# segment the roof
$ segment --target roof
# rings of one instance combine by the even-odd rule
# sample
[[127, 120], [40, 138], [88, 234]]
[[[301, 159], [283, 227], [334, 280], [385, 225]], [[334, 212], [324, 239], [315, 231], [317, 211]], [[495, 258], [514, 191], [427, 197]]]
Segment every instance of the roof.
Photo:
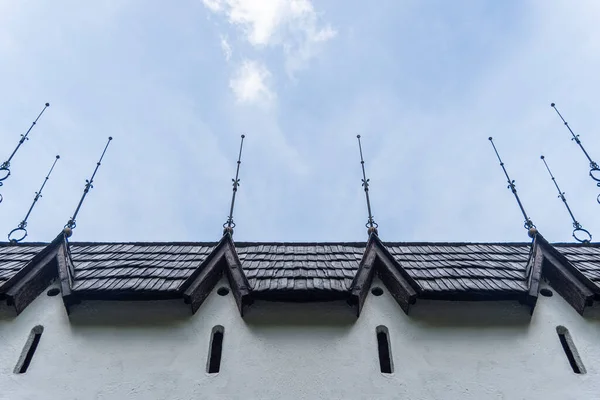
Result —
[[[531, 290], [531, 275], [532, 243], [423, 243], [380, 242], [396, 266], [421, 297], [441, 298], [452, 295], [520, 295]], [[215, 253], [218, 242], [114, 243], [65, 242], [64, 240], [70, 257], [68, 277], [70, 294], [97, 294], [117, 293], [178, 295], [190, 286], [190, 280], [197, 279], [201, 269]], [[244, 276], [239, 285], [246, 286], [256, 296], [278, 293], [290, 294], [311, 292], [315, 300], [323, 293], [330, 298], [344, 296], [350, 292], [361, 267], [367, 243], [363, 242], [336, 243], [232, 242]], [[587, 279], [594, 292], [600, 287], [600, 244], [585, 245], [560, 243], [553, 246]], [[46, 247], [47, 243], [16, 244], [0, 243], [0, 288], [20, 271], [39, 253]]]
[[526, 273], [526, 267], [530, 253], [530, 243], [512, 244], [440, 243], [415, 244], [405, 243], [384, 243], [393, 257], [420, 286], [427, 292], [458, 292], [475, 291], [482, 292], [495, 291], [517, 292], [527, 290]]
[[97, 292], [108, 291], [151, 291], [174, 292], [211, 253], [216, 244], [212, 243], [198, 244], [143, 243], [121, 244], [117, 243], [107, 244], [83, 244], [71, 243], [70, 249], [74, 267], [74, 280], [72, 290], [77, 291]]

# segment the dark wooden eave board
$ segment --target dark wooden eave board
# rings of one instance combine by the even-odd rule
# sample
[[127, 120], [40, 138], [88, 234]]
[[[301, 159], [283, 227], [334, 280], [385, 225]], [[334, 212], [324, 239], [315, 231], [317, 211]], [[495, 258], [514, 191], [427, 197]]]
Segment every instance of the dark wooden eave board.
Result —
[[371, 284], [375, 269], [374, 266], [374, 262], [377, 255], [374, 249], [376, 235], [371, 234], [359, 265], [358, 271], [353, 280], [350, 290], [350, 297], [348, 301], [349, 305], [355, 307], [357, 318], [360, 314]]
[[58, 246], [62, 241], [65, 236], [61, 233], [51, 242], [49, 243], [39, 252], [20, 270], [7, 281], [0, 287], [0, 293], [5, 293], [14, 285], [20, 281], [38, 264], [47, 257], [48, 254], [55, 252]]
[[233, 295], [238, 306], [241, 315], [243, 316], [245, 307], [252, 302], [249, 285], [242, 269], [241, 263], [237, 255], [234, 244], [230, 235], [226, 234], [218, 244], [209, 256], [182, 285], [182, 289], [184, 300], [192, 306], [192, 311], [196, 312], [197, 310], [221, 277], [224, 270], [229, 280]]
[[528, 291], [525, 302], [530, 306], [530, 313], [533, 314], [537, 301], [540, 288], [540, 284], [542, 277], [542, 269], [544, 257], [543, 251], [540, 247], [537, 235], [532, 242], [531, 255], [527, 267], [527, 283]]
[[377, 256], [375, 261], [377, 270], [381, 280], [406, 314], [408, 314], [410, 306], [416, 302], [418, 293], [413, 286], [417, 284], [411, 278], [409, 282], [401, 272], [405, 272], [401, 266], [396, 262], [382, 246], [376, 245]]
[[43, 291], [57, 275], [57, 269], [56, 258], [58, 250], [61, 246], [63, 236], [62, 233], [39, 253], [24, 267], [8, 281], [5, 283], [1, 289], [9, 305], [13, 305], [18, 315], [36, 298], [40, 295]]
[[218, 281], [223, 272], [224, 254], [226, 250], [224, 244], [219, 243], [213, 252], [194, 272], [194, 279], [188, 283], [186, 280], [185, 284], [186, 288], [183, 292], [183, 297], [186, 303], [190, 304], [192, 308], [192, 312], [195, 313], [212, 290]]
[[225, 260], [226, 258], [228, 268], [226, 270], [232, 289], [233, 294], [239, 309], [240, 315], [243, 316], [245, 312], [245, 308], [250, 305], [253, 301], [250, 295], [250, 287], [247, 279], [243, 271], [241, 262], [238, 256], [234, 243], [230, 234], [226, 234], [224, 238], [227, 243], [227, 251], [225, 253]]
[[542, 237], [538, 234], [539, 244], [539, 248], [543, 251], [544, 258], [542, 267], [543, 271], [543, 276], [548, 280], [550, 284], [579, 314], [583, 315], [586, 306], [592, 305], [594, 297], [597, 292], [597, 287], [568, 261], [568, 259], [561, 254]]
[[279, 302], [307, 303], [312, 302], [324, 302], [344, 300], [348, 300], [348, 296], [346, 292], [339, 292], [327, 290], [271, 290], [267, 291], [252, 292], [252, 300], [259, 300]]

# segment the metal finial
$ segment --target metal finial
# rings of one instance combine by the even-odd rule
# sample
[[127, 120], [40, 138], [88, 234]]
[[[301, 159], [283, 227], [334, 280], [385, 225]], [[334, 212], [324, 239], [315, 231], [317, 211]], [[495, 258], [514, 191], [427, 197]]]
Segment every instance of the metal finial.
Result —
[[65, 226], [66, 230], [67, 228], [69, 237], [72, 231], [72, 230], [76, 228], [76, 218], [78, 213], [87, 194], [92, 187], [93, 189], [93, 180], [101, 164], [103, 158], [109, 145], [113, 138], [109, 137], [106, 145], [99, 160], [96, 165], [95, 169], [90, 179], [85, 181], [86, 183], [83, 194], [73, 215], [69, 220]]
[[492, 145], [505, 175], [507, 179], [508, 184], [507, 188], [511, 190], [516, 200], [523, 215], [524, 219], [524, 228], [529, 231], [530, 237], [534, 232], [535, 226], [531, 220], [528, 216], [522, 204], [518, 195], [514, 180], [511, 180], [502, 161], [491, 136], [488, 138]]
[[[3, 181], [7, 179], [11, 175], [10, 167], [10, 163], [13, 158], [22, 144], [28, 139], [28, 135], [44, 112], [50, 105], [49, 103], [45, 103], [44, 107], [24, 135], [23, 133], [16, 147], [12, 153], [9, 158], [0, 165], [0, 186], [3, 186]], [[0, 193], [0, 203], [2, 202], [3, 198]]]
[[590, 243], [592, 236], [590, 232], [583, 228], [581, 224], [576, 220], [566, 200], [565, 193], [561, 191], [544, 157], [543, 154], [540, 158], [544, 163], [559, 194], [558, 196], [563, 202], [573, 222], [574, 229], [572, 235], [578, 242], [583, 243]]
[[371, 210], [370, 200], [369, 195], [369, 181], [366, 177], [364, 162], [361, 143], [361, 136], [357, 135], [361, 160], [361, 165], [363, 177], [362, 181], [362, 185], [364, 189], [365, 193], [368, 213], [368, 220], [365, 226], [368, 228], [368, 232], [369, 234], [373, 233], [378, 234], [378, 224], [374, 220]]
[[236, 193], [237, 192], [240, 180], [239, 179], [239, 173], [241, 162], [241, 158], [243, 146], [245, 135], [241, 134], [241, 140], [238, 158], [237, 162], [237, 166], [235, 179], [232, 179], [233, 183], [233, 189], [232, 198], [231, 202], [229, 215], [227, 219], [226, 223], [223, 224], [223, 233], [224, 235], [228, 233], [233, 234], [233, 230], [236, 225], [233, 219], [233, 213], [235, 201]]
[[33, 201], [25, 217], [18, 225], [18, 227], [9, 232], [8, 236], [8, 240], [13, 243], [17, 243], [25, 239], [27, 235], [27, 221], [36, 203], [42, 196], [42, 192], [57, 162], [61, 156], [57, 155], [51, 167], [40, 188], [39, 191], [35, 192], [35, 196]]
[[[574, 140], [580, 148], [586, 157], [589, 162], [590, 169], [589, 174], [591, 178], [595, 181], [597, 186], [600, 187], [600, 168], [598, 164], [591, 158], [583, 146], [580, 139], [579, 140], [579, 135], [576, 135], [571, 128], [568, 123], [563, 117], [556, 107], [555, 103], [551, 103], [551, 106], [556, 112], [572, 135], [572, 140]], [[600, 203], [600, 194], [597, 197], [597, 202]]]

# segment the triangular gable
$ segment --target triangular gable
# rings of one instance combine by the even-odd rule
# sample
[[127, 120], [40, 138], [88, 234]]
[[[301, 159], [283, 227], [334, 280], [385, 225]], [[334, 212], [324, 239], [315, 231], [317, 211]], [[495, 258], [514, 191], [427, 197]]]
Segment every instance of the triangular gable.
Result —
[[544, 277], [548, 280], [550, 284], [576, 311], [582, 315], [586, 306], [592, 306], [594, 298], [600, 297], [600, 290], [595, 284], [578, 270], [568, 259], [549, 243], [539, 234], [537, 234], [535, 240], [536, 249], [543, 254], [542, 268]]
[[62, 247], [65, 239], [62, 231], [54, 240], [35, 256], [17, 273], [0, 287], [0, 292], [7, 300], [8, 305], [13, 305], [18, 315], [44, 290], [57, 275], [57, 254]]
[[227, 274], [234, 297], [241, 315], [243, 316], [245, 311], [246, 306], [251, 305], [250, 288], [247, 279], [243, 273], [242, 266], [236, 251], [231, 235], [227, 232], [209, 256], [192, 274], [183, 284], [181, 288], [185, 302], [191, 304], [192, 312], [195, 313], [212, 290], [218, 281], [223, 272]]
[[393, 257], [386, 248], [376, 234], [371, 234], [357, 273], [352, 283], [349, 304], [356, 307], [357, 316], [360, 315], [361, 310], [369, 290], [375, 270], [376, 269], [381, 279], [392, 295], [406, 314], [408, 313], [410, 305], [415, 303], [418, 295], [422, 290], [415, 280], [411, 277]]

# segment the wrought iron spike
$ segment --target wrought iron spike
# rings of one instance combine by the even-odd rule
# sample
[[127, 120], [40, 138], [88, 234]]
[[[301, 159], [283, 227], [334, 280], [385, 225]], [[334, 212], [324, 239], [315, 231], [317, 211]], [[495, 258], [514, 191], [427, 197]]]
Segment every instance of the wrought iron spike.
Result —
[[232, 199], [231, 202], [229, 215], [226, 222], [223, 225], [224, 230], [223, 231], [224, 235], [228, 233], [233, 234], [233, 230], [236, 225], [233, 219], [233, 214], [235, 202], [235, 199], [239, 184], [240, 181], [239, 176], [239, 171], [240, 169], [242, 152], [245, 135], [242, 133], [237, 164], [235, 179], [232, 179], [233, 185]]
[[516, 184], [515, 186], [515, 181], [510, 178], [497, 150], [492, 137], [488, 138], [491, 143], [504, 173], [507, 179], [508, 184], [507, 188], [511, 190], [514, 196], [523, 215], [524, 219], [524, 228], [528, 230], [535, 229], [535, 226], [531, 220], [528, 216], [520, 199], [517, 193]]
[[72, 217], [69, 220], [65, 226], [65, 228], [74, 229], [76, 228], [76, 218], [84, 200], [88, 193], [91, 188], [93, 188], [93, 180], [99, 168], [109, 145], [113, 138], [109, 137], [107, 143], [105, 147], [90, 179], [86, 181], [83, 194]]
[[555, 179], [543, 155], [540, 157], [549, 173], [554, 184], [558, 192], [558, 196], [563, 202], [573, 222], [572, 224], [574, 229], [572, 235], [578, 242], [584, 243], [588, 243], [592, 240], [592, 236], [589, 231], [583, 228], [581, 224], [577, 221], [574, 215], [567, 202], [564, 191], [562, 192]]
[[[568, 123], [556, 107], [555, 103], [551, 103], [551, 106], [556, 112], [564, 124], [572, 135], [572, 140], [574, 140], [583, 152], [589, 163], [590, 168], [589, 175], [596, 183], [597, 186], [600, 187], [600, 168], [598, 164], [592, 159], [583, 146], [580, 139], [579, 140], [579, 135], [575, 134]], [[597, 197], [597, 202], [600, 203], [600, 194]]]
[[8, 236], [8, 240], [13, 243], [17, 243], [25, 239], [27, 235], [27, 221], [36, 203], [42, 196], [42, 192], [57, 162], [60, 158], [60, 156], [56, 155], [55, 159], [39, 190], [40, 191], [35, 192], [35, 196], [31, 205], [24, 219], [20, 222], [16, 228], [9, 232]]
[[[28, 135], [42, 115], [45, 111], [50, 105], [49, 103], [45, 103], [44, 107], [33, 122], [25, 134], [22, 134], [20, 139], [16, 147], [11, 154], [7, 160], [0, 164], [0, 186], [3, 186], [3, 181], [7, 179], [11, 174], [10, 167], [10, 163], [22, 144], [28, 139]], [[0, 193], [0, 204], [3, 200], [3, 197]]]
[[368, 214], [368, 219], [365, 225], [368, 229], [368, 233], [371, 234], [371, 233], [378, 234], [378, 225], [375, 221], [371, 211], [371, 208], [369, 194], [369, 179], [366, 178], [366, 174], [365, 169], [361, 141], [361, 136], [357, 134], [358, 145], [359, 143], [359, 149], [361, 161], [362, 175], [363, 173], [362, 184], [365, 192]]

